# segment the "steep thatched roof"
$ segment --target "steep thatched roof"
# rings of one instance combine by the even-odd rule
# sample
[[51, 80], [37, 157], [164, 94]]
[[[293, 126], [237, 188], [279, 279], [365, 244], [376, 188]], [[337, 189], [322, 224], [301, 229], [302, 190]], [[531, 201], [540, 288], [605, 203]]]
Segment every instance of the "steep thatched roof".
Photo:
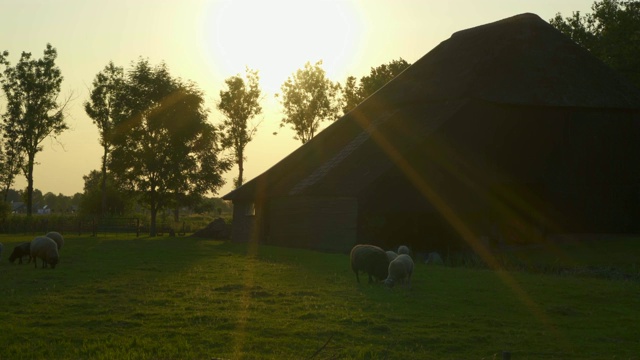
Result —
[[[522, 14], [496, 22], [457, 32], [449, 39], [443, 42], [344, 117], [340, 119], [264, 173], [223, 197], [227, 199], [255, 199], [266, 196], [299, 195], [330, 192], [335, 195], [354, 195], [368, 182], [385, 172], [397, 159], [392, 159], [395, 153], [399, 158], [467, 105], [478, 101], [498, 104], [535, 107], [627, 110], [636, 111], [640, 108], [640, 91], [589, 53], [534, 14]], [[482, 121], [482, 114], [477, 114], [477, 121]]]

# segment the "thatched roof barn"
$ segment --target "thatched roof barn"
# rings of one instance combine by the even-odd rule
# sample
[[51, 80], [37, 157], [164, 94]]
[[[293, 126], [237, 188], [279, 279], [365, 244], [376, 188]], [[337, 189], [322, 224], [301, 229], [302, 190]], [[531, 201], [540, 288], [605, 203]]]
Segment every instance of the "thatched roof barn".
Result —
[[465, 246], [479, 237], [496, 242], [535, 242], [550, 233], [637, 233], [640, 203], [640, 90], [534, 14], [523, 14], [453, 34], [360, 105], [264, 173], [223, 197], [234, 202], [233, 240], [338, 251], [345, 251], [357, 243], [375, 243], [388, 249], [402, 243], [424, 251]]

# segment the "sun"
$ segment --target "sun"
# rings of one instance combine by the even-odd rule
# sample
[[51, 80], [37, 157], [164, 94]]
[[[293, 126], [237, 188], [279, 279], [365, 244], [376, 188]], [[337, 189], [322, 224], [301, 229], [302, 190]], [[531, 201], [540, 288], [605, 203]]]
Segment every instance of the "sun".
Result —
[[207, 25], [207, 39], [211, 63], [223, 74], [233, 75], [244, 72], [245, 67], [259, 70], [262, 89], [269, 93], [276, 93], [287, 78], [308, 61], [314, 63], [319, 60], [323, 60], [323, 67], [330, 78], [341, 81], [346, 75], [346, 70], [354, 61], [359, 51], [360, 21], [355, 0], [335, 1], [321, 0], [313, 1], [271, 0], [231, 0], [216, 3], [210, 7]]

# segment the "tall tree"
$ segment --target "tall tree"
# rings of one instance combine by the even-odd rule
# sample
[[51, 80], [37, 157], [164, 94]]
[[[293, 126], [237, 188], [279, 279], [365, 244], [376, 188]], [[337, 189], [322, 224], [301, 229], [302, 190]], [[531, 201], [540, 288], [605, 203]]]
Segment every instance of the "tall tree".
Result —
[[58, 97], [63, 78], [60, 70], [55, 63], [57, 51], [48, 43], [41, 59], [33, 59], [31, 53], [23, 52], [17, 64], [13, 67], [5, 60], [4, 76], [1, 80], [3, 89], [7, 100], [7, 111], [3, 115], [4, 129], [11, 129], [20, 149], [26, 156], [26, 165], [23, 170], [27, 181], [27, 215], [32, 216], [33, 194], [33, 172], [36, 154], [42, 150], [41, 142], [48, 137], [56, 137], [69, 127], [64, 121], [63, 112], [70, 99], [58, 104]]
[[244, 77], [239, 74], [226, 79], [225, 82], [227, 89], [220, 91], [220, 100], [217, 105], [219, 110], [222, 112], [225, 118], [220, 126], [221, 133], [220, 134], [222, 147], [232, 149], [234, 158], [239, 170], [238, 177], [235, 181], [235, 187], [240, 187], [243, 183], [244, 163], [245, 159], [244, 152], [246, 146], [252, 139], [257, 129], [258, 124], [252, 125], [249, 121], [262, 112], [260, 101], [261, 91], [259, 85], [259, 77], [257, 71], [246, 68], [246, 73]]
[[294, 139], [300, 140], [304, 144], [314, 136], [318, 129], [321, 122], [328, 120], [334, 120], [338, 118], [337, 93], [340, 85], [328, 79], [322, 65], [322, 61], [318, 61], [314, 66], [310, 62], [306, 63], [303, 69], [299, 69], [291, 76], [285, 82], [281, 87], [281, 103], [284, 108], [285, 117], [281, 121], [280, 128], [289, 124], [296, 133]]
[[219, 159], [218, 139], [215, 127], [207, 122], [207, 114], [202, 93], [194, 84], [185, 82], [171, 76], [165, 64], [151, 66], [147, 60], [141, 59], [126, 73], [123, 102], [118, 117], [113, 139], [113, 148], [110, 164], [110, 168], [117, 180], [139, 195], [142, 203], [148, 206], [150, 213], [150, 236], [157, 235], [156, 220], [158, 212], [173, 205], [178, 194], [204, 193], [217, 191], [224, 183], [222, 173], [230, 168], [230, 162]]
[[124, 84], [124, 75], [123, 68], [115, 66], [112, 61], [108, 63], [102, 71], [98, 73], [93, 81], [93, 87], [90, 92], [90, 99], [84, 103], [85, 111], [98, 128], [100, 136], [100, 143], [103, 149], [101, 169], [101, 213], [106, 215], [107, 209], [107, 172], [109, 157], [112, 146], [112, 135], [116, 120], [117, 115], [119, 96], [122, 93]]
[[[3, 194], [3, 198], [5, 202], [8, 201], [9, 192], [17, 176], [22, 171], [24, 162], [23, 152], [19, 145], [18, 139], [15, 133], [15, 129], [5, 126], [4, 121], [0, 126], [2, 133], [2, 146], [1, 150], [2, 160], [0, 164], [0, 184]], [[0, 65], [8, 65], [6, 58], [9, 52], [5, 51], [0, 54]], [[0, 73], [0, 80], [2, 77], [2, 73]]]
[[589, 51], [601, 60], [640, 87], [640, 1], [603, 0], [594, 2], [591, 8], [593, 13], [584, 15], [576, 11], [569, 17], [564, 18], [559, 12], [549, 23]]
[[348, 77], [343, 87], [342, 104], [343, 113], [346, 114], [354, 108], [365, 99], [374, 93], [411, 65], [400, 57], [398, 60], [393, 60], [388, 63], [371, 69], [370, 74], [362, 77], [358, 83], [355, 77], [351, 76]]

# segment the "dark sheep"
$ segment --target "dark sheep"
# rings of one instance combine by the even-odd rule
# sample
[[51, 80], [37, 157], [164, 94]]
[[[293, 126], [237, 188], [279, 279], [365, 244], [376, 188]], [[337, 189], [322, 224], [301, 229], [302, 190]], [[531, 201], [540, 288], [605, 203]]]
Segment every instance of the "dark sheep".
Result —
[[30, 248], [30, 252], [32, 259], [33, 257], [35, 267], [37, 268], [37, 258], [42, 258], [42, 268], [48, 267], [46, 266], [51, 264], [51, 268], [54, 269], [59, 260], [58, 248], [56, 242], [50, 238], [44, 236], [40, 236], [35, 238], [31, 243]]
[[19, 264], [22, 264], [22, 258], [26, 256], [29, 257], [29, 262], [31, 261], [30, 248], [30, 242], [24, 242], [15, 246], [12, 253], [9, 258], [10, 263], [14, 263], [17, 258], [19, 260]]
[[350, 255], [351, 267], [356, 276], [358, 283], [360, 283], [359, 276], [359, 272], [362, 271], [368, 274], [369, 283], [372, 283], [374, 277], [378, 282], [387, 278], [389, 261], [386, 252], [378, 246], [362, 244], [360, 245], [356, 245], [351, 251]]

